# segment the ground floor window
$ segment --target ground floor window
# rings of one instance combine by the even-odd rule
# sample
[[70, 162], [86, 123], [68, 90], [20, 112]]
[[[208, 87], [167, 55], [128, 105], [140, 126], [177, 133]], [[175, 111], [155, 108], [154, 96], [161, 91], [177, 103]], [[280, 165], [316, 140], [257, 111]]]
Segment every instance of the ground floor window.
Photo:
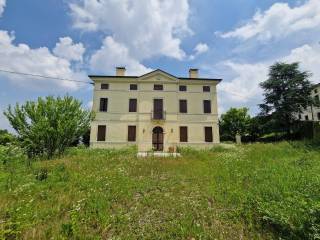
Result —
[[136, 126], [128, 126], [128, 141], [131, 142], [135, 142], [136, 140]]
[[98, 125], [97, 141], [105, 141], [106, 135], [106, 126], [104, 125]]
[[213, 142], [213, 138], [212, 127], [205, 127], [205, 142]]
[[180, 142], [188, 142], [188, 128], [185, 126], [181, 126], [180, 129]]

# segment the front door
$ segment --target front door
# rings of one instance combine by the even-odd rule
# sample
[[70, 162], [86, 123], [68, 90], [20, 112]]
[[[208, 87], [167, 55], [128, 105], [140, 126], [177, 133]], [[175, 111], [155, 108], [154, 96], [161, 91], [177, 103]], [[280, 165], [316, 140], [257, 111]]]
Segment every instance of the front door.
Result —
[[153, 150], [156, 151], [163, 151], [163, 129], [160, 127], [155, 127], [153, 130], [152, 134], [152, 138]]

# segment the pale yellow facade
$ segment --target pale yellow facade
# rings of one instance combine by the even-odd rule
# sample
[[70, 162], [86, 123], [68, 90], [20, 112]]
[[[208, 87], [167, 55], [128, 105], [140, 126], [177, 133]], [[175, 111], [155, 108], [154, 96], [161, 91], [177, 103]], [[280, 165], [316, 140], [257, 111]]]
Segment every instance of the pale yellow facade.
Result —
[[[220, 80], [218, 79], [210, 79], [194, 78], [195, 74], [190, 78], [179, 78], [169, 74], [160, 70], [157, 70], [144, 75], [134, 77], [127, 76], [117, 71], [117, 76], [89, 76], [94, 82], [93, 106], [92, 109], [95, 115], [95, 119], [91, 122], [90, 146], [94, 148], [118, 148], [136, 144], [140, 152], [152, 151], [153, 147], [153, 132], [156, 126], [163, 128], [163, 151], [167, 152], [179, 146], [188, 146], [196, 148], [208, 148], [219, 143], [218, 110], [217, 103], [217, 94], [216, 87]], [[157, 120], [153, 119], [152, 114], [154, 110], [154, 99], [163, 99], [163, 105], [164, 119]], [[128, 141], [128, 126], [136, 126], [136, 134], [135, 141]], [[98, 142], [98, 126], [106, 126], [105, 140]], [[180, 142], [180, 126], [187, 127], [187, 142]], [[179, 108], [179, 99], [187, 100], [187, 113], [180, 113]], [[205, 142], [205, 127], [212, 127], [212, 142]], [[137, 99], [137, 112], [129, 112], [129, 99]], [[108, 98], [107, 112], [100, 111], [100, 98]], [[203, 100], [211, 100], [211, 113], [204, 113], [203, 104]], [[154, 84], [162, 85], [164, 90], [154, 90]], [[130, 90], [130, 84], [137, 84], [137, 90]], [[180, 84], [187, 87], [187, 91], [179, 91]], [[210, 86], [210, 92], [203, 92], [203, 86]], [[101, 89], [101, 84], [108, 84], [108, 89]]]
[[[302, 113], [296, 115], [297, 118], [302, 121], [320, 121], [320, 107], [314, 106], [310, 106], [306, 108], [308, 109], [304, 109]], [[320, 99], [320, 84], [315, 84], [311, 92], [311, 97], [318, 100]]]

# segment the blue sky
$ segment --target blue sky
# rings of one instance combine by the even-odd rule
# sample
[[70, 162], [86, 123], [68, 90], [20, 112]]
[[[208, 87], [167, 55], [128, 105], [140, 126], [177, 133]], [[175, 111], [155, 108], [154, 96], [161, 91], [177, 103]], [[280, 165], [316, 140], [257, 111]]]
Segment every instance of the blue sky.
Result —
[[[268, 66], [277, 61], [293, 62], [297, 61], [301, 62], [301, 69], [313, 72], [312, 82], [320, 82], [320, 0], [295, 0], [287, 1], [265, 0], [135, 0], [24, 0], [0, 0], [0, 69], [35, 74], [87, 81], [87, 74], [114, 74], [114, 66], [126, 66], [128, 74], [142, 74], [156, 68], [160, 68], [178, 76], [187, 76], [189, 67], [199, 68], [201, 77], [224, 78], [219, 87], [219, 113], [223, 112], [232, 107], [248, 106], [252, 114], [258, 113], [257, 104], [261, 103], [262, 93], [258, 83], [267, 78]], [[0, 128], [10, 127], [1, 112], [10, 104], [21, 103], [27, 100], [33, 100], [40, 96], [69, 94], [82, 100], [84, 107], [90, 107], [92, 96], [92, 86], [57, 80], [22, 76], [0, 72]]]

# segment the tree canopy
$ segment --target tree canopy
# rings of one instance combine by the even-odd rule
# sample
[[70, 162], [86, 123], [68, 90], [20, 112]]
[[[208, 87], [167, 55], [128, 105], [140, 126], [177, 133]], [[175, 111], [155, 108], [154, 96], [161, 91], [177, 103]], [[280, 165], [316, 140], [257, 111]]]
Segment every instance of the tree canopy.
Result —
[[250, 123], [250, 117], [248, 113], [249, 108], [230, 108], [226, 113], [221, 115], [220, 123], [220, 127], [222, 132], [225, 136], [229, 136], [230, 138], [234, 139], [237, 134], [242, 135], [246, 134], [248, 130], [248, 127]]
[[299, 70], [299, 63], [294, 63], [290, 64], [278, 62], [271, 66], [268, 75], [268, 79], [260, 84], [260, 85], [264, 91], [264, 102], [260, 104], [261, 114], [263, 116], [271, 115], [273, 120], [277, 126], [284, 130], [290, 135], [291, 126], [296, 118], [297, 114], [302, 112], [304, 109], [313, 104], [318, 104], [311, 96], [312, 85], [308, 78], [312, 75], [308, 72]]
[[22, 105], [17, 104], [14, 108], [9, 105], [8, 109], [4, 113], [11, 125], [16, 130], [19, 139], [22, 145], [30, 157], [39, 155], [50, 158], [55, 154], [60, 154], [88, 130], [91, 118], [91, 113], [81, 107], [81, 102], [70, 96], [60, 97], [55, 98], [51, 96], [44, 98], [40, 98], [36, 101], [28, 101]]

